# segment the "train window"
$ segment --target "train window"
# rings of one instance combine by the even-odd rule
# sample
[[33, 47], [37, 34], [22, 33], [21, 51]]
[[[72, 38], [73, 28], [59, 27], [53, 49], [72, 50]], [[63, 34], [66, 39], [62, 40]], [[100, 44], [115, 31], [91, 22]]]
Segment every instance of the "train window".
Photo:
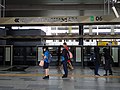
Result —
[[36, 54], [36, 48], [34, 47], [27, 47], [26, 50], [27, 56], [35, 56]]
[[14, 48], [14, 55], [17, 56], [22, 56], [24, 51], [23, 52], [23, 48]]

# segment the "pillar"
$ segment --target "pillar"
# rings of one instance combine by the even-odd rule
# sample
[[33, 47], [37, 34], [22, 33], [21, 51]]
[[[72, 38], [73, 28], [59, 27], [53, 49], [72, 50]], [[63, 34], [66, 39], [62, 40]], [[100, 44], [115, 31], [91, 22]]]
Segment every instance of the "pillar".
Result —
[[[83, 25], [79, 25], [79, 35], [83, 35]], [[79, 38], [79, 45], [83, 45], [83, 38]]]
[[112, 24], [111, 29], [111, 35], [114, 35], [115, 31], [114, 33], [114, 26]]
[[[1, 18], [2, 7], [0, 5], [0, 16]], [[1, 4], [1, 0], [0, 0], [0, 4]]]
[[[83, 57], [84, 59], [83, 52], [83, 38], [79, 38], [79, 45], [81, 45], [81, 63], [82, 69], [84, 66], [84, 61]], [[83, 35], [83, 25], [79, 25], [79, 35]]]
[[94, 34], [92, 32], [92, 25], [90, 25], [89, 28], [89, 35], [90, 35]]

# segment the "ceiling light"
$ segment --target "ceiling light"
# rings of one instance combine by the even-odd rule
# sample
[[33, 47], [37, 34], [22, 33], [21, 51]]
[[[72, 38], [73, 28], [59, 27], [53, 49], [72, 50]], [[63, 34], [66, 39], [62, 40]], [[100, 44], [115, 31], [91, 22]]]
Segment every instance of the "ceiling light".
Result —
[[1, 4], [0, 5], [0, 6], [4, 8], [6, 7]]
[[112, 9], [116, 17], [119, 18], [119, 15], [114, 5], [112, 8]]
[[117, 1], [118, 0], [114, 0], [112, 1], [116, 3]]
[[120, 1], [117, 1], [117, 3], [120, 3]]

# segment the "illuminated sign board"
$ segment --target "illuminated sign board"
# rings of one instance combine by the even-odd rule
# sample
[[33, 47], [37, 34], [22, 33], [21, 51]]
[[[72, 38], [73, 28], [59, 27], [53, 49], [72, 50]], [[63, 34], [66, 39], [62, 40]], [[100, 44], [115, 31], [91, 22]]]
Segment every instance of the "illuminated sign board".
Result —
[[116, 41], [98, 41], [97, 44], [99, 46], [117, 46], [118, 44], [118, 42]]

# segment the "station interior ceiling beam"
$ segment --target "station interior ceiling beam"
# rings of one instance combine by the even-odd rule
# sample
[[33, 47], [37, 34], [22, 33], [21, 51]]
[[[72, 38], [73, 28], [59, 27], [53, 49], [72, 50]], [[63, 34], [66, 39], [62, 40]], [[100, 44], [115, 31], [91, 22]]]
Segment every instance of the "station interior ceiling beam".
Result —
[[37, 5], [7, 5], [6, 7], [6, 11], [10, 11], [23, 10], [31, 10], [29, 11], [34, 10], [103, 10], [103, 4], [39, 4]]
[[51, 40], [55, 40], [68, 39], [72, 40], [73, 39], [81, 39], [79, 38], [88, 39], [120, 39], [120, 35], [46, 35], [48, 36], [44, 35], [35, 36], [37, 35], [33, 36], [0, 36], [0, 39], [42, 39]]
[[70, 4], [71, 3], [72, 4], [77, 3], [88, 4], [92, 4], [92, 3], [96, 4], [100, 3], [104, 3], [104, 1], [102, 0], [6, 0], [6, 2], [8, 5], [11, 4], [20, 4], [20, 5], [24, 4], [28, 5], [29, 4], [42, 4], [40, 3], [45, 4]]

